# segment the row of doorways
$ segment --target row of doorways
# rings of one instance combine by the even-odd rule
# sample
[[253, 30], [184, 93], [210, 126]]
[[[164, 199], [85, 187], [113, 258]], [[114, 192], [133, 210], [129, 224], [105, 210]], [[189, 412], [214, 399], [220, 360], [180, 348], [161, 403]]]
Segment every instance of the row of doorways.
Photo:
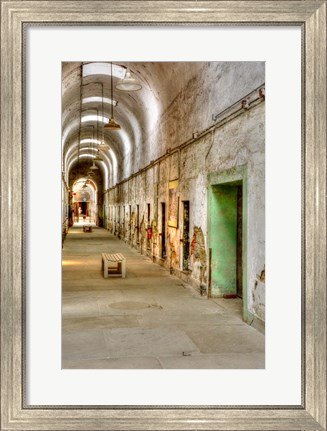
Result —
[[[209, 284], [210, 295], [214, 296], [233, 295], [243, 298], [243, 263], [244, 259], [243, 252], [245, 248], [243, 230], [243, 186], [242, 181], [213, 185], [209, 189], [208, 218], [208, 241], [207, 248], [209, 255], [207, 273]], [[182, 271], [188, 271], [190, 263], [191, 243], [194, 239], [190, 229], [190, 201], [182, 201], [181, 238], [181, 267]], [[162, 259], [167, 257], [167, 234], [166, 203], [161, 202], [161, 223], [159, 223], [161, 243], [160, 254]], [[136, 224], [138, 231], [140, 224], [139, 205], [136, 207]], [[87, 203], [79, 202], [79, 206], [83, 212], [88, 211]], [[150, 204], [148, 204], [146, 224], [150, 227]], [[150, 248], [150, 240], [147, 244]], [[131, 205], [129, 209], [131, 215]]]
[[[211, 186], [211, 200], [209, 203], [208, 213], [209, 237], [208, 241], [209, 257], [209, 266], [208, 270], [210, 287], [210, 294], [218, 296], [235, 294], [239, 297], [243, 298], [243, 190], [242, 181], [228, 184]], [[189, 270], [191, 241], [190, 222], [190, 201], [182, 201], [182, 269], [185, 271]], [[166, 256], [166, 204], [161, 202], [161, 224], [162, 228], [161, 239], [161, 254], [163, 258]]]

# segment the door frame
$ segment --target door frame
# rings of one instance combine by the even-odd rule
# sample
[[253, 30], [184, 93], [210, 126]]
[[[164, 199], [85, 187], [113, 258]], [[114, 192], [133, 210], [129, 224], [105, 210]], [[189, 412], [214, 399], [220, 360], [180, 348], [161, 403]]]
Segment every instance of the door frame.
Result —
[[[243, 198], [242, 207], [242, 269], [243, 299], [242, 297], [243, 305], [243, 320], [249, 323], [252, 319], [252, 315], [248, 309], [248, 301], [247, 258], [247, 249], [248, 245], [247, 236], [247, 223], [248, 219], [247, 208], [248, 201], [247, 184], [247, 165], [243, 165], [216, 172], [212, 172], [207, 175], [207, 256], [209, 256], [209, 250], [211, 248], [211, 230], [213, 229], [212, 222], [210, 215], [210, 211], [211, 203], [214, 198], [214, 194], [213, 190], [214, 186], [228, 184], [240, 181], [242, 181], [242, 194]], [[207, 291], [209, 296], [209, 279], [211, 279], [209, 264], [209, 258], [207, 258], [207, 266], [208, 270], [207, 279]]]
[[[188, 199], [182, 199], [181, 201], [182, 205], [181, 212], [180, 210], [181, 216], [181, 240], [180, 261], [180, 267], [181, 271], [186, 271], [184, 272], [190, 271], [190, 260], [191, 254], [190, 256], [191, 246], [191, 233], [190, 212], [190, 200]], [[186, 270], [184, 267], [184, 245], [185, 247], [184, 238], [184, 232], [185, 228], [184, 219], [184, 211], [185, 203], [188, 203], [189, 218], [188, 225], [188, 267]]]

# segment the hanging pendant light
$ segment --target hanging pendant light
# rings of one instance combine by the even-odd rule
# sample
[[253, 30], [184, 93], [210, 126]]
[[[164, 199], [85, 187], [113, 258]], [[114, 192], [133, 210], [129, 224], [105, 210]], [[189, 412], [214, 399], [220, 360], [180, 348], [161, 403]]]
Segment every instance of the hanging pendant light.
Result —
[[119, 81], [116, 86], [116, 89], [123, 91], [135, 91], [139, 90], [143, 87], [142, 86], [139, 81], [133, 78], [132, 77], [128, 68], [127, 70], [124, 78], [120, 80]]
[[[109, 149], [109, 145], [105, 143], [104, 138], [104, 128], [102, 128], [102, 137], [101, 142], [98, 146], [98, 149], [101, 150], [105, 150]], [[104, 118], [104, 106], [103, 89], [103, 83], [101, 84], [102, 88], [102, 118]]]
[[[110, 118], [108, 123], [103, 127], [108, 130], [115, 131], [121, 129], [121, 127], [115, 120], [113, 114], [113, 104], [111, 104], [111, 118]], [[112, 65], [112, 61], [111, 64], [111, 99], [114, 100], [113, 97], [113, 78]]]
[[[94, 151], [95, 150], [94, 145], [95, 147], [94, 141], [95, 143], [94, 136], [94, 126], [91, 127], [93, 127], [92, 136], [91, 146], [90, 150], [91, 150], [90, 154], [92, 158], [92, 151]], [[97, 170], [99, 168], [95, 165], [94, 160], [94, 159], [93, 157], [92, 164], [89, 168], [93, 175], [93, 170]], [[97, 117], [97, 133], [98, 131], [98, 115]]]
[[[94, 151], [96, 151], [96, 154], [94, 158], [93, 159], [93, 164], [94, 166], [94, 161], [103, 161], [103, 160], [100, 155], [99, 149], [96, 150], [96, 146], [94, 143]], [[97, 138], [96, 142], [99, 142], [98, 125], [98, 108], [97, 110]], [[102, 114], [103, 116], [103, 112], [102, 110]], [[102, 129], [102, 133], [103, 135], [103, 131]], [[92, 168], [93, 167], [89, 168], [92, 169]]]
[[121, 128], [121, 126], [116, 122], [114, 118], [110, 118], [109, 121], [104, 127], [106, 129], [114, 131], [122, 129]]
[[93, 163], [91, 167], [88, 169], [95, 170], [100, 169], [95, 165], [94, 160]]

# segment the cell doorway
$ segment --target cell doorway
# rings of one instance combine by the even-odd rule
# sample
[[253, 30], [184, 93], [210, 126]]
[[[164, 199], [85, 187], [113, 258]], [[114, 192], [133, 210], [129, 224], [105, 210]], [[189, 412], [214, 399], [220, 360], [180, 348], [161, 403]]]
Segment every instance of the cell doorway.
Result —
[[166, 258], [166, 205], [163, 201], [161, 204], [161, 235], [160, 233], [161, 239], [161, 258], [164, 259]]
[[230, 298], [235, 297], [243, 298], [244, 294], [244, 262], [245, 260], [244, 251], [246, 247], [244, 235], [245, 230], [243, 190], [243, 180], [218, 184], [211, 186], [209, 202], [209, 248], [211, 260], [209, 265], [210, 289], [210, 296]]
[[183, 201], [183, 221], [182, 242], [183, 246], [182, 255], [183, 255], [182, 262], [182, 267], [183, 271], [187, 271], [189, 270], [190, 248], [190, 206], [189, 201]]

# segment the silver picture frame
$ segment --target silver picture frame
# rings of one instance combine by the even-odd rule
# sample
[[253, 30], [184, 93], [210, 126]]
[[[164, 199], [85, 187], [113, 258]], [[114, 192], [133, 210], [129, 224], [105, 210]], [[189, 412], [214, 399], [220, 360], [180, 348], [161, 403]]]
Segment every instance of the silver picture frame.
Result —
[[[255, 430], [326, 430], [326, 128], [326, 1], [317, 0], [263, 1], [215, 1], [71, 0], [20, 0], [1, 0], [1, 430]], [[300, 27], [302, 32], [302, 330], [302, 403], [296, 406], [133, 406], [30, 406], [26, 404], [25, 353], [26, 332], [25, 311], [25, 261], [26, 255], [25, 196], [25, 168], [24, 145], [25, 141], [24, 74], [24, 26], [46, 24], [59, 26], [69, 24], [144, 25], [186, 25], [279, 25]]]

